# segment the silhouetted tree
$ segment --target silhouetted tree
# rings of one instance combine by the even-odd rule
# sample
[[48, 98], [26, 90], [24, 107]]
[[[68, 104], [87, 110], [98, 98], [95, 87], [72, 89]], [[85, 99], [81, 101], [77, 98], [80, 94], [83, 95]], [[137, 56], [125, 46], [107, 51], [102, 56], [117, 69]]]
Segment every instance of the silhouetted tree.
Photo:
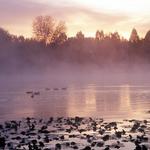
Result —
[[24, 42], [25, 40], [26, 39], [22, 36], [19, 36], [18, 39], [19, 42]]
[[97, 30], [96, 32], [95, 39], [99, 41], [104, 39], [104, 33], [101, 29], [101, 31]]
[[53, 33], [51, 40], [51, 42], [57, 44], [58, 45], [63, 43], [67, 40], [66, 29], [65, 22], [60, 21], [56, 27], [56, 28]]
[[0, 41], [7, 41], [11, 39], [11, 34], [10, 36], [9, 32], [2, 28], [0, 28]]
[[133, 43], [137, 43], [139, 41], [139, 37], [136, 29], [134, 28], [131, 33], [129, 41]]
[[111, 39], [114, 41], [120, 41], [120, 36], [118, 32], [113, 32], [115, 33], [111, 33]]
[[84, 34], [81, 32], [83, 31], [79, 31], [78, 33], [77, 31], [76, 38], [80, 40], [83, 39], [84, 39]]
[[[66, 27], [64, 22], [58, 22], [58, 23], [51, 18], [47, 19], [45, 17], [39, 17], [34, 20], [34, 31], [38, 30], [34, 34], [35, 38], [25, 38], [21, 36], [12, 35], [2, 28], [0, 28], [0, 69], [11, 68], [15, 68], [24, 69], [29, 67], [34, 68], [44, 68], [43, 66], [55, 64], [53, 65], [56, 66], [56, 61], [57, 63], [66, 62], [73, 63], [77, 63], [81, 65], [96, 64], [99, 66], [122, 64], [127, 64], [131, 66], [133, 64], [144, 63], [142, 64], [150, 63], [150, 31], [147, 32], [144, 40], [140, 39], [136, 30], [137, 29], [133, 29], [131, 35], [130, 40], [125, 40], [120, 37], [118, 32], [111, 33], [107, 34], [104, 34], [103, 31], [97, 31], [95, 37], [96, 38], [90, 38], [84, 37], [84, 35], [81, 31], [77, 33], [75, 37], [67, 38], [66, 31]], [[48, 46], [38, 41], [43, 41], [49, 44]], [[58, 45], [54, 48], [53, 45]]]
[[150, 29], [146, 34], [144, 40], [150, 42]]

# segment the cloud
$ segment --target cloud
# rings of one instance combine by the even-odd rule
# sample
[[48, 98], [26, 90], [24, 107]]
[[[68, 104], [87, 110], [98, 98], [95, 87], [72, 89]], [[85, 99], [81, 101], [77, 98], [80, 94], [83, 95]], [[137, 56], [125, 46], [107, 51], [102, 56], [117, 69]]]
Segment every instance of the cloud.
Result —
[[[112, 12], [101, 10], [94, 9], [86, 6], [75, 3], [75, 1], [69, 0], [71, 1], [65, 0], [50, 1], [48, 0], [0, 0], [0, 26], [5, 27], [11, 32], [15, 33], [16, 34], [30, 34], [32, 30], [32, 22], [35, 17], [39, 15], [50, 15], [56, 19], [66, 21], [68, 29], [69, 35], [71, 32], [74, 33], [77, 31], [82, 30], [86, 32], [94, 32], [98, 29], [110, 30], [110, 31], [119, 29], [123, 30], [123, 28], [126, 29], [134, 24], [140, 26], [141, 22], [135, 21], [139, 17], [137, 16], [132, 16], [131, 18], [130, 14], [122, 13]], [[148, 28], [147, 23], [142, 27]]]
[[0, 0], [0, 17], [1, 23], [7, 24], [10, 23], [15, 23], [13, 24], [18, 23], [24, 21], [22, 22], [27, 22], [25, 21], [29, 20], [35, 16], [39, 13], [42, 13], [46, 7], [47, 6], [43, 4], [39, 4], [34, 2], [29, 2], [28, 0], [24, 1], [26, 0]]
[[92, 10], [79, 6], [75, 6], [75, 7], [68, 5], [64, 5], [67, 3], [60, 5], [55, 5], [58, 3], [40, 3], [35, 1], [23, 0], [0, 0], [0, 17], [1, 23], [20, 22], [24, 22], [27, 20], [31, 20], [31, 18], [35, 17], [35, 16], [48, 14], [60, 19], [66, 19], [71, 16], [82, 14], [85, 16], [88, 16], [88, 18], [91, 18], [99, 20], [103, 22], [108, 22], [113, 20], [115, 22], [126, 18], [126, 16], [116, 15], [109, 14], [101, 12], [96, 12]]
[[66, 20], [68, 27], [68, 32], [72, 34], [69, 35], [75, 35], [76, 32], [80, 30], [82, 30], [85, 34], [87, 36], [94, 36], [97, 29], [102, 29], [112, 31], [112, 29], [116, 27], [117, 29], [117, 25], [123, 22], [127, 22], [130, 18], [129, 16], [122, 14], [114, 14], [101, 11], [97, 11], [83, 7], [65, 7], [64, 11], [63, 9], [56, 8], [58, 9], [54, 11], [54, 16], [57, 16], [57, 13], [58, 12], [62, 15], [58, 16], [60, 19], [62, 18]]
[[63, 17], [67, 19], [67, 18], [71, 18], [73, 16], [77, 16], [79, 18], [83, 16], [87, 19], [89, 18], [91, 20], [96, 20], [96, 21], [109, 23], [113, 21], [113, 23], [115, 23], [126, 20], [129, 18], [127, 15], [121, 14], [115, 14], [99, 11], [95, 11], [87, 8], [81, 7], [68, 7], [58, 8], [58, 7], [53, 9], [53, 14], [58, 17], [63, 18]]

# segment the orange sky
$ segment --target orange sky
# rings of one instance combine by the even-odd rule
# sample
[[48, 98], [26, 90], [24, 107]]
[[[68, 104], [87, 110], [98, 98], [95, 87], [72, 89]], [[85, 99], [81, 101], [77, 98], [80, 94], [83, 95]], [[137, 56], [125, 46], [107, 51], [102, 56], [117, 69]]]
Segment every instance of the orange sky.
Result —
[[55, 1], [49, 0], [0, 0], [0, 26], [5, 28], [11, 33], [19, 35], [23, 34], [24, 36], [28, 37], [32, 36], [32, 22], [35, 17], [39, 15], [50, 15], [59, 20], [65, 20], [68, 30], [68, 36], [74, 36], [78, 30], [82, 30], [85, 36], [94, 36], [97, 29], [102, 30], [106, 33], [117, 31], [122, 35], [128, 38], [133, 27], [137, 29], [139, 34], [143, 37], [150, 28], [150, 0], [59, 0]]

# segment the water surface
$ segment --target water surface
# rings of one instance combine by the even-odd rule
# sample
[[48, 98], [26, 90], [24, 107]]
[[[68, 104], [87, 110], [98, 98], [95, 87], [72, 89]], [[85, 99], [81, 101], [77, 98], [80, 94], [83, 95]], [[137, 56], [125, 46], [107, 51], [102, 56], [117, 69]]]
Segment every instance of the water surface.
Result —
[[[66, 91], [61, 89], [64, 85], [57, 86], [60, 90], [55, 90], [52, 88], [56, 88], [56, 84], [55, 86], [50, 84], [45, 85], [31, 84], [30, 85], [26, 84], [10, 84], [10, 86], [0, 86], [0, 119], [13, 119], [25, 117], [29, 116], [38, 117], [63, 116], [72, 116], [97, 117], [112, 118], [110, 119], [117, 118], [142, 118], [147, 117], [146, 113], [150, 108], [150, 86], [135, 86], [126, 84], [114, 85], [110, 85], [104, 86], [106, 85], [92, 84], [75, 84], [65, 85], [67, 87]], [[28, 94], [25, 93], [30, 90], [39, 91], [41, 95], [38, 95], [33, 98]], [[49, 88], [51, 90], [46, 90], [45, 88]]]

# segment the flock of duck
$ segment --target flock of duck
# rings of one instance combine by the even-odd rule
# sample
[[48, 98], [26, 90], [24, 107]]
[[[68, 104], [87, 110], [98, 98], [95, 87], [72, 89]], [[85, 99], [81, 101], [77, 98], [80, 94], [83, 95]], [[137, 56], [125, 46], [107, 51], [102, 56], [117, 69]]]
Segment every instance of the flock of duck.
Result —
[[47, 119], [29, 118], [30, 117], [19, 120], [14, 120], [2, 122], [0, 125], [0, 149], [3, 150], [59, 150], [63, 149], [63, 150], [67, 149], [94, 150], [112, 150], [116, 149], [127, 150], [150, 150], [150, 119], [144, 120], [134, 120], [112, 121], [106, 121], [101, 118], [93, 118], [71, 117], [54, 117], [56, 118], [51, 117]]
[[[40, 91], [27, 91], [26, 94], [30, 95], [31, 98], [33, 98], [38, 95], [40, 95]], [[64, 91], [68, 89], [65, 87], [61, 87], [63, 88], [55, 88], [49, 89], [51, 88], [45, 88], [45, 91], [62, 91], [63, 90]]]

